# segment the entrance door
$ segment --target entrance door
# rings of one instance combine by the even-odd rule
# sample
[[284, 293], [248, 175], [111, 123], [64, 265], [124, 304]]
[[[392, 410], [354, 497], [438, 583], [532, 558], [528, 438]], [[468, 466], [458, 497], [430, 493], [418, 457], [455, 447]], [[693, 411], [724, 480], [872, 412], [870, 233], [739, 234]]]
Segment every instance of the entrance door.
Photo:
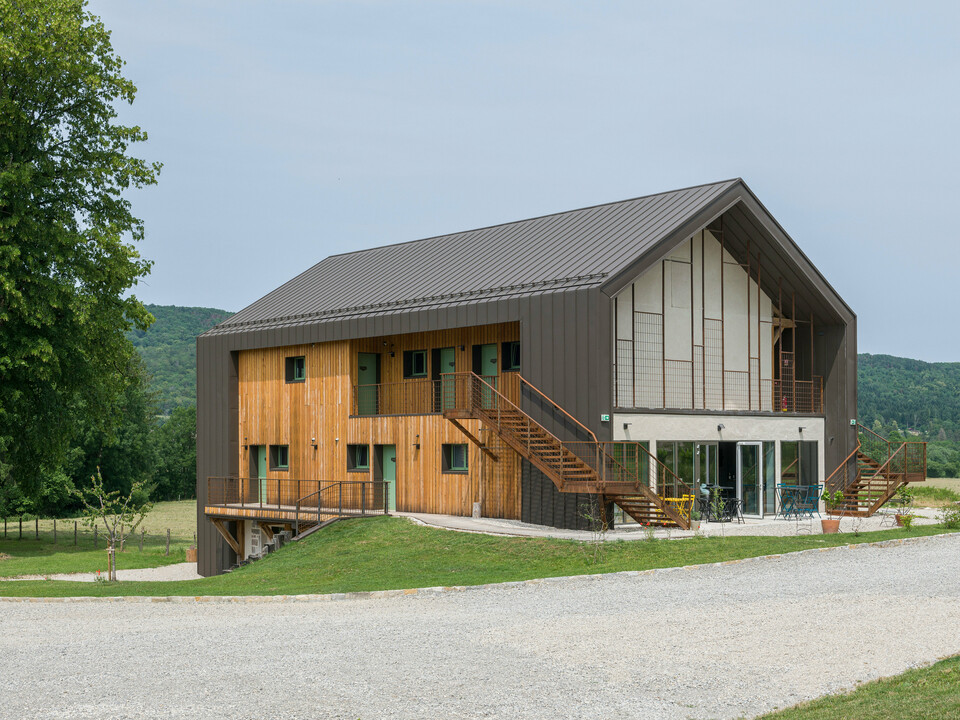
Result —
[[251, 483], [251, 490], [249, 499], [253, 502], [267, 502], [267, 449], [265, 445], [250, 446], [250, 476], [258, 481], [255, 483]]
[[[497, 343], [478, 345], [473, 346], [473, 372], [481, 377], [484, 381], [495, 389], [499, 388], [497, 384], [499, 371]], [[484, 388], [482, 394], [482, 405], [488, 408], [493, 406], [494, 395], [488, 388]]]
[[434, 351], [433, 377], [436, 389], [435, 404], [437, 411], [441, 411], [454, 408], [456, 404], [456, 394], [455, 379], [451, 374], [456, 372], [456, 351], [454, 347], [446, 347]]
[[758, 442], [742, 442], [737, 444], [737, 495], [741, 499], [743, 512], [746, 515], [763, 516], [763, 484], [762, 445]]
[[[384, 510], [388, 512], [396, 510], [396, 445], [375, 445], [375, 472], [374, 479], [387, 482], [387, 494], [384, 500]], [[375, 487], [375, 497], [382, 497], [382, 489]]]
[[380, 381], [380, 355], [376, 353], [358, 353], [358, 374], [357, 415], [373, 415], [378, 413], [378, 385]]

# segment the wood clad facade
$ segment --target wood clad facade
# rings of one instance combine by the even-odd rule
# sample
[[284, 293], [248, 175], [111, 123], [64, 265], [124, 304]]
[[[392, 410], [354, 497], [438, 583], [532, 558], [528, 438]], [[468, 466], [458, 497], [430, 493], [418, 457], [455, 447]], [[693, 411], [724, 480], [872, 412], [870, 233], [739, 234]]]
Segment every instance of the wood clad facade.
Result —
[[[497, 386], [508, 398], [519, 401], [518, 373], [503, 370], [503, 344], [520, 339], [519, 322], [437, 331], [239, 351], [239, 468], [246, 477], [257, 477], [256, 448], [265, 446], [269, 455], [266, 474], [269, 480], [287, 478], [327, 483], [380, 477], [375, 462], [376, 446], [396, 446], [396, 510], [402, 511], [470, 515], [474, 502], [481, 502], [484, 517], [520, 518], [520, 458], [499, 442], [475, 420], [463, 420], [464, 428], [485, 443], [493, 456], [483, 452], [432, 404], [437, 356], [441, 348], [453, 349], [456, 371], [473, 370], [479, 346], [495, 346]], [[359, 354], [379, 355], [378, 379], [384, 395], [390, 392], [398, 412], [368, 416], [358, 414]], [[441, 447], [445, 444], [467, 444], [467, 472], [444, 472]], [[404, 379], [404, 354], [425, 350], [426, 365], [420, 378]], [[368, 468], [348, 470], [348, 445], [367, 445]], [[288, 359], [304, 357], [305, 378], [301, 381], [288, 381]], [[273, 446], [288, 447], [288, 463], [285, 469], [273, 467]], [[296, 502], [291, 496], [282, 502]]]

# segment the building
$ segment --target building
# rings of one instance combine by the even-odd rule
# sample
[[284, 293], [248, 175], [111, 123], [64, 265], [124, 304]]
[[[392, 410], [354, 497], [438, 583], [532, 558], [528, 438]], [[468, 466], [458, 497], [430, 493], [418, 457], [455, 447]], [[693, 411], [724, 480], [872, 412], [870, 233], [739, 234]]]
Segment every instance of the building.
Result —
[[582, 527], [587, 516], [681, 524], [689, 518], [687, 502], [705, 486], [722, 486], [748, 517], [775, 513], [778, 483], [847, 486], [858, 473], [833, 472], [856, 457], [856, 316], [744, 183], [736, 179], [448, 235], [329, 257], [198, 338], [198, 533], [200, 574], [215, 574], [258, 548], [277, 526], [320, 523], [322, 507], [416, 511], [509, 518], [559, 527]]

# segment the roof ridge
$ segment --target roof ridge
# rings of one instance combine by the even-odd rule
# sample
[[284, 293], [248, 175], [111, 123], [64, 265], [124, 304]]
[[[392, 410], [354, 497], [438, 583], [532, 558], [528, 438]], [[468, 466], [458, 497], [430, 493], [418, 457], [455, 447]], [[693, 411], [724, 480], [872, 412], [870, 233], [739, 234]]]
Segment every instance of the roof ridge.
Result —
[[421, 242], [470, 233], [527, 222], [599, 208], [622, 204], [655, 197], [668, 195], [706, 187], [723, 185], [738, 182], [743, 182], [740, 176], [719, 181], [699, 184], [667, 191], [659, 192], [608, 202], [601, 203], [519, 219], [447, 233], [438, 234], [412, 240], [390, 243], [329, 255], [319, 262], [336, 258], [393, 247], [409, 245]]

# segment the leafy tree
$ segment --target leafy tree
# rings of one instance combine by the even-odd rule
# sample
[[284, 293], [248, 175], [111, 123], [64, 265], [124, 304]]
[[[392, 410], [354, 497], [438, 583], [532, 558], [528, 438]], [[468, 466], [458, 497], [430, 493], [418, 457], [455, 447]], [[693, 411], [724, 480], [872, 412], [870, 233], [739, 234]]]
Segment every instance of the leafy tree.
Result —
[[117, 420], [116, 427], [108, 428], [89, 426], [81, 433], [76, 460], [71, 464], [71, 474], [77, 487], [81, 486], [99, 470], [104, 473], [107, 490], [129, 493], [132, 486], [140, 485], [150, 490], [154, 477], [156, 458], [151, 437], [156, 427], [156, 397], [150, 388], [143, 362], [136, 353], [131, 353], [124, 374], [126, 381], [112, 404]]
[[196, 492], [196, 407], [192, 405], [176, 408], [167, 420], [153, 432], [154, 454], [156, 458], [155, 487], [153, 497], [158, 500], [174, 500], [194, 497]]
[[144, 237], [142, 221], [135, 217], [123, 192], [155, 183], [160, 166], [128, 155], [130, 145], [148, 138], [140, 128], [117, 123], [116, 103], [133, 101], [137, 88], [121, 74], [122, 61], [112, 49], [109, 34], [97, 17], [88, 12], [84, 0], [0, 0], [0, 484], [14, 483], [29, 495], [36, 495], [42, 479], [62, 467], [79, 426], [108, 428], [117, 421], [112, 407], [128, 378], [123, 371], [131, 348], [123, 331], [148, 327], [152, 317], [129, 290], [149, 271], [150, 263], [140, 258], [132, 243]]

